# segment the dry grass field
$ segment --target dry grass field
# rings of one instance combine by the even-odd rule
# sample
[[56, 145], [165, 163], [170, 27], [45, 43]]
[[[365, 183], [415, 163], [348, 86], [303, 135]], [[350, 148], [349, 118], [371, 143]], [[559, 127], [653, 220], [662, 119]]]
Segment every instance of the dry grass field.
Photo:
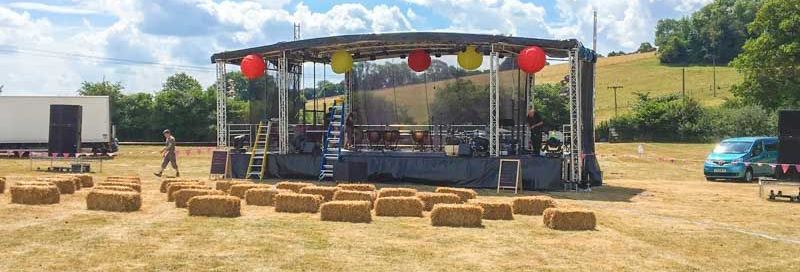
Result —
[[[368, 224], [321, 222], [318, 214], [297, 214], [275, 213], [272, 207], [243, 206], [241, 218], [188, 217], [186, 209], [177, 209], [159, 192], [159, 181], [151, 175], [159, 163], [157, 147], [123, 147], [120, 157], [105, 163], [96, 180], [108, 175], [139, 175], [143, 178], [141, 211], [130, 213], [88, 211], [85, 206], [86, 189], [72, 195], [62, 195], [61, 204], [40, 206], [10, 204], [8, 191], [0, 196], [0, 271], [383, 271], [761, 271], [800, 271], [800, 205], [757, 199], [758, 185], [732, 182], [707, 182], [702, 177], [700, 161], [713, 146], [706, 144], [645, 144], [646, 157], [636, 157], [636, 144], [597, 144], [601, 166], [605, 172], [606, 184], [590, 193], [550, 192], [560, 204], [595, 210], [598, 220], [597, 230], [575, 232], [550, 230], [544, 227], [541, 216], [516, 216], [514, 221], [483, 221], [484, 228], [432, 227], [427, 212], [424, 218], [373, 217], [373, 222]], [[207, 178], [210, 156], [207, 152], [178, 157], [185, 176]], [[0, 175], [9, 177], [43, 175], [29, 170], [29, 160], [1, 159]], [[511, 193], [496, 194], [493, 190], [478, 190], [480, 200], [510, 201]], [[433, 187], [415, 186], [419, 191], [433, 191]], [[672, 162], [665, 158], [699, 160]], [[545, 192], [525, 192], [526, 196]]]
[[[597, 62], [596, 108], [596, 122], [607, 120], [614, 116], [614, 94], [607, 86], [620, 85], [624, 87], [617, 94], [619, 113], [627, 112], [629, 108], [636, 100], [636, 92], [660, 95], [680, 92], [682, 87], [682, 67], [661, 65], [655, 53], [644, 53], [601, 58]], [[713, 96], [712, 92], [714, 68], [706, 66], [691, 66], [686, 68], [686, 83], [687, 95], [696, 99], [705, 105], [718, 105], [731, 96], [730, 87], [740, 81], [740, 76], [732, 67], [716, 67], [717, 95]], [[419, 124], [425, 123], [428, 118], [425, 103], [425, 88], [425, 84], [416, 84], [396, 87], [397, 102], [399, 107], [408, 109], [409, 115]], [[562, 63], [548, 66], [536, 75], [536, 83], [559, 83], [568, 72], [568, 64]], [[518, 76], [516, 71], [500, 72], [500, 85], [515, 88]], [[435, 90], [443, 88], [454, 80], [431, 81], [427, 86], [431, 103], [433, 102]], [[462, 78], [478, 85], [488, 86], [488, 74], [481, 74]], [[383, 97], [389, 101], [394, 101], [395, 88], [373, 91], [378, 96]], [[329, 105], [333, 103], [333, 97], [317, 100], [319, 109], [324, 101]], [[313, 109], [313, 100], [309, 100], [305, 108]]]

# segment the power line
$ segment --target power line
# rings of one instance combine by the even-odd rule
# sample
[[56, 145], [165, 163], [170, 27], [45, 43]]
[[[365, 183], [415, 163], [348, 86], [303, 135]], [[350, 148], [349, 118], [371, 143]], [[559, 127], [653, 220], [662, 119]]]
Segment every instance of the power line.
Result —
[[0, 48], [0, 52], [23, 54], [45, 57], [57, 58], [69, 60], [79, 59], [86, 60], [103, 61], [110, 62], [115, 64], [139, 66], [155, 66], [170, 69], [180, 69], [189, 71], [204, 72], [215, 72], [215, 70], [211, 68], [201, 66], [164, 63], [120, 58], [97, 56], [64, 52], [36, 49], [16, 49]]

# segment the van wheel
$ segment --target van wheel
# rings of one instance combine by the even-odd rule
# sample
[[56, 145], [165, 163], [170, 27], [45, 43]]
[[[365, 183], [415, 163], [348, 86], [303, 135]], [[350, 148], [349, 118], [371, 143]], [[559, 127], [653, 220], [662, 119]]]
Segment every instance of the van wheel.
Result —
[[712, 182], [716, 180], [713, 178], [706, 177], [706, 180], [710, 182]]
[[744, 174], [743, 181], [748, 182], [752, 182], [754, 178], [753, 177], [753, 170], [751, 168], [747, 168], [747, 169]]

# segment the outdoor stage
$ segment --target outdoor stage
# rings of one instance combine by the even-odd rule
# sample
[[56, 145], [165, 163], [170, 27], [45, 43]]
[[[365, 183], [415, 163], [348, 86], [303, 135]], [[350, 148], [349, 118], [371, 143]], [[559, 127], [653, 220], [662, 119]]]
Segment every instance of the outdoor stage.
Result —
[[[486, 157], [448, 157], [444, 153], [422, 152], [356, 152], [352, 153], [342, 153], [342, 161], [337, 161], [335, 166], [337, 170], [334, 180], [338, 182], [405, 183], [475, 188], [497, 188], [498, 159]], [[564, 185], [561, 179], [562, 159], [528, 156], [507, 156], [503, 159], [519, 159], [522, 164], [522, 189], [527, 190], [562, 190]], [[306, 154], [269, 154], [268, 159], [268, 171], [267, 178], [291, 178], [316, 180], [319, 174], [320, 155]], [[236, 178], [243, 178], [246, 171], [249, 154], [231, 154], [231, 175]]]

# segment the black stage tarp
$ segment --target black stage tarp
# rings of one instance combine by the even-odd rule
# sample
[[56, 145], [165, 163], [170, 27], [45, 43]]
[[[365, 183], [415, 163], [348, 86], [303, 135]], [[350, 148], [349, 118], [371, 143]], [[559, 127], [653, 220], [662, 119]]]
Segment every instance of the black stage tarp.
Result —
[[[496, 188], [499, 159], [495, 158], [447, 157], [440, 153], [366, 152], [345, 154], [343, 159], [335, 164], [336, 180], [340, 182], [348, 182], [413, 183], [430, 185], [475, 188]], [[561, 159], [527, 156], [515, 156], [502, 159], [519, 159], [522, 163], [523, 190], [559, 190], [564, 188], [561, 179]], [[289, 154], [285, 155], [271, 154], [268, 157], [268, 178], [277, 178], [317, 179], [319, 172], [319, 156], [308, 154]], [[241, 164], [232, 168], [242, 168]]]

